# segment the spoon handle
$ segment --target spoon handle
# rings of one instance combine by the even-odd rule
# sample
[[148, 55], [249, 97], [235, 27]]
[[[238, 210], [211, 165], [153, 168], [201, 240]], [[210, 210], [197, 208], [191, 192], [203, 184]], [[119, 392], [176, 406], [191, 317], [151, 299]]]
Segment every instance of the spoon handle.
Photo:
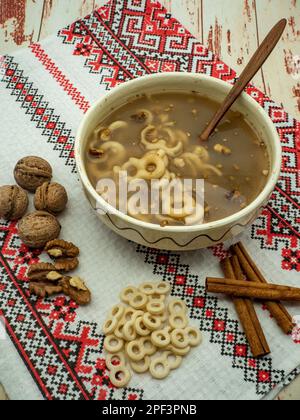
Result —
[[287, 19], [282, 19], [275, 25], [258, 48], [236, 82], [226, 98], [225, 99], [220, 108], [200, 136], [201, 141], [207, 141], [209, 137], [224, 116], [245, 88], [262, 66], [269, 56], [279, 41], [285, 28], [287, 23]]

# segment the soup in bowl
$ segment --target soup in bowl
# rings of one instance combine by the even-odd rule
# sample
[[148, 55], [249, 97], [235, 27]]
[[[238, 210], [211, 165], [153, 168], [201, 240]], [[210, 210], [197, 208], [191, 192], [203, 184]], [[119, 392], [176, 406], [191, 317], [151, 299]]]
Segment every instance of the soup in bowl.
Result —
[[180, 73], [168, 73], [144, 77], [124, 84], [116, 88], [95, 104], [84, 117], [76, 138], [75, 152], [78, 169], [85, 191], [94, 209], [108, 226], [122, 236], [144, 245], [163, 249], [180, 250], [196, 249], [214, 245], [238, 234], [255, 219], [267, 201], [278, 179], [281, 160], [281, 148], [277, 133], [269, 117], [251, 97], [244, 93], [219, 125], [208, 141], [201, 141], [200, 134], [218, 108], [231, 87], [222, 81], [203, 75]]

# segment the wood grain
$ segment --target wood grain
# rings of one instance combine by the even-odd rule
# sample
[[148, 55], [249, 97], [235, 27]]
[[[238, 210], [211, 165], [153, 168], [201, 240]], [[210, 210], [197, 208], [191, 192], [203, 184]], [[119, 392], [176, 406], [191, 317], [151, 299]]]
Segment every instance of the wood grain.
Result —
[[247, 86], [253, 79], [253, 78], [261, 68], [272, 52], [277, 45], [284, 31], [287, 24], [287, 19], [281, 19], [270, 31], [266, 36], [252, 56], [243, 71], [220, 107], [200, 136], [202, 141], [207, 141], [208, 139], [219, 123], [231, 107]]
[[[203, 18], [204, 30], [204, 43], [211, 49], [226, 63], [240, 74], [258, 46], [256, 25], [255, 16], [253, 5], [249, 0], [236, 0], [232, 2], [225, 0], [214, 0], [213, 2], [209, 0], [203, 0], [204, 20]], [[261, 71], [252, 81], [258, 88], [263, 88], [263, 79]]]
[[[275, 53], [269, 58], [264, 67], [265, 81], [267, 94], [273, 98], [276, 102], [281, 103], [293, 115], [300, 118], [300, 0], [291, 1], [273, 0], [265, 0], [263, 1], [257, 0], [256, 5], [258, 18], [258, 29], [260, 38], [264, 37], [271, 22], [274, 22], [280, 18], [285, 17], [288, 19], [288, 26], [282, 38], [281, 42], [276, 49]], [[298, 66], [296, 62], [298, 56]]]
[[[281, 44], [265, 65], [259, 75], [254, 78], [254, 84], [270, 96], [277, 102], [282, 104], [295, 117], [300, 118], [300, 56], [296, 75], [296, 59], [300, 54], [299, 46], [300, 36], [300, 0], [161, 0], [162, 4], [187, 27], [187, 29], [231, 67], [240, 73], [260, 42], [274, 23], [283, 17], [289, 18], [289, 26]], [[106, 3], [106, 0], [0, 0], [0, 54], [10, 52], [17, 48], [42, 39], [54, 33], [71, 22], [90, 13], [93, 9]]]
[[37, 41], [41, 24], [41, 19], [43, 7], [43, 1], [39, 0], [17, 0], [13, 1], [9, 0], [0, 0], [0, 53], [11, 51], [21, 46], [25, 46], [32, 42]]

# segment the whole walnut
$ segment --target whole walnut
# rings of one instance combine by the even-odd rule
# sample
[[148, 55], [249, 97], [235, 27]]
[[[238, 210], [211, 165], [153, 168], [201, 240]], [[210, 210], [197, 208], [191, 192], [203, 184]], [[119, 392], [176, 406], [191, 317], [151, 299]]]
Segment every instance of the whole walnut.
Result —
[[3, 218], [7, 220], [16, 220], [22, 218], [25, 214], [27, 210], [28, 206], [28, 196], [26, 192], [18, 186], [14, 185], [15, 186], [4, 186], [0, 187], [0, 218]]
[[18, 225], [19, 235], [24, 244], [31, 248], [42, 248], [51, 240], [58, 238], [60, 233], [61, 227], [56, 217], [51, 214], [47, 212], [41, 211], [37, 211], [27, 215], [22, 219], [20, 221]]
[[65, 189], [61, 184], [55, 183], [45, 182], [42, 186], [38, 187], [35, 194], [34, 201], [35, 208], [38, 210], [43, 210], [55, 214], [62, 212], [66, 207], [68, 201], [68, 197], [67, 193]]
[[28, 156], [20, 160], [15, 167], [14, 172], [14, 176], [17, 183], [19, 185], [23, 188], [31, 192], [35, 192], [37, 188], [45, 182], [52, 180], [52, 169], [49, 163], [43, 159], [39, 157], [32, 156]]

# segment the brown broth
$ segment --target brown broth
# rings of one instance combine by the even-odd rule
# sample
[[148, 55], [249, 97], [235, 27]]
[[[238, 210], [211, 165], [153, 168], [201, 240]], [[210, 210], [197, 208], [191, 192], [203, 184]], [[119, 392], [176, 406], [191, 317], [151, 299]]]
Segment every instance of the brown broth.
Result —
[[[239, 211], [253, 201], [263, 189], [266, 183], [269, 171], [269, 159], [265, 145], [249, 125], [241, 114], [230, 111], [207, 142], [199, 141], [199, 135], [218, 108], [219, 104], [209, 99], [202, 97], [195, 93], [166, 92], [149, 96], [142, 96], [114, 111], [103, 121], [99, 121], [99, 124], [88, 140], [85, 155], [85, 162], [87, 173], [94, 188], [101, 177], [114, 179], [113, 169], [116, 165], [120, 167], [132, 157], [141, 158], [149, 151], [141, 141], [141, 133], [148, 125], [159, 127], [157, 133], [149, 129], [148, 144], [155, 145], [151, 140], [168, 140], [167, 147], [173, 147], [177, 145], [179, 140], [184, 139], [183, 147], [174, 158], [170, 156], [167, 169], [181, 179], [190, 178], [205, 179], [205, 222], [220, 220]], [[186, 153], [195, 153], [195, 146], [204, 148], [208, 152], [209, 160], [204, 163], [210, 165], [211, 169], [199, 169], [186, 157], [182, 160], [182, 155]], [[142, 220], [163, 225], [185, 225], [184, 219], [172, 219], [143, 214], [136, 217]], [[114, 130], [107, 130], [110, 125], [117, 121], [123, 121], [128, 125]], [[116, 142], [121, 146], [114, 150], [103, 150], [108, 141]], [[175, 143], [169, 136], [170, 131], [162, 131], [166, 128], [175, 132]], [[153, 116], [153, 121], [148, 121], [148, 113], [140, 110], [149, 110]]]

